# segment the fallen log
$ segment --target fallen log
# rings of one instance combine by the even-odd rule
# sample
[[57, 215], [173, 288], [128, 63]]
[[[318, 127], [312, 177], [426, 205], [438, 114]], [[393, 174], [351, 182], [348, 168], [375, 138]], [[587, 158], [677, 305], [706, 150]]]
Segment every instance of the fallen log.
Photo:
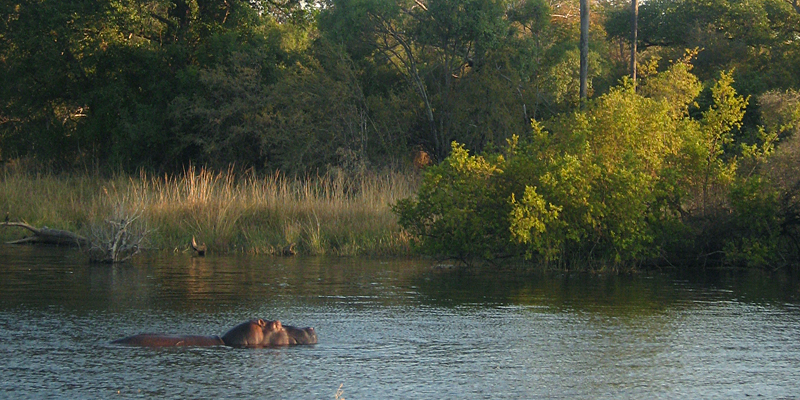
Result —
[[29, 230], [34, 235], [5, 243], [9, 244], [43, 244], [67, 246], [74, 246], [79, 247], [89, 245], [88, 239], [69, 231], [56, 229], [52, 229], [47, 227], [37, 228], [24, 222], [6, 222], [0, 223], [0, 226], [11, 227], [20, 227]]

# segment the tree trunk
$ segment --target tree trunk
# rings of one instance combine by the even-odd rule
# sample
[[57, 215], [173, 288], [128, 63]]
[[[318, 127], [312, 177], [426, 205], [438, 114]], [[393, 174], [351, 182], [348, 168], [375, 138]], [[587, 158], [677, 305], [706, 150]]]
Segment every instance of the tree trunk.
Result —
[[587, 97], [588, 75], [588, 47], [589, 37], [589, 0], [580, 0], [580, 101], [582, 109], [584, 107]]
[[637, 73], [637, 51], [638, 29], [638, 0], [632, 0], [632, 18], [631, 41], [631, 64], [630, 68], [632, 81], [634, 88], [636, 87]]
[[74, 246], [85, 246], [89, 243], [86, 238], [71, 232], [63, 230], [51, 229], [47, 227], [37, 228], [23, 222], [1, 222], [0, 226], [13, 227], [20, 227], [33, 232], [33, 236], [9, 242], [6, 244], [44, 244]]

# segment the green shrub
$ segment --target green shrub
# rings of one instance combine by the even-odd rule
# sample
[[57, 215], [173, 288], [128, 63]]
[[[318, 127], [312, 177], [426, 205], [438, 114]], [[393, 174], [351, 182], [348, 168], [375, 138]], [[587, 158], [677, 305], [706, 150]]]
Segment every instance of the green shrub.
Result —
[[[417, 238], [424, 253], [463, 259], [493, 259], [509, 256], [524, 257], [535, 261], [587, 268], [616, 268], [664, 256], [664, 249], [685, 248], [693, 232], [709, 232], [707, 222], [712, 215], [724, 215], [719, 211], [732, 209], [742, 224], [756, 230], [739, 241], [727, 242], [756, 263], [766, 262], [777, 220], [767, 218], [761, 225], [751, 222], [775, 212], [775, 196], [754, 196], [757, 188], [744, 185], [731, 192], [739, 164], [731, 132], [739, 127], [747, 99], [735, 94], [730, 74], [723, 74], [711, 89], [712, 105], [695, 120], [688, 113], [702, 87], [683, 62], [646, 80], [639, 94], [628, 81], [590, 102], [588, 108], [541, 123], [534, 121], [529, 134], [512, 138], [498, 154], [470, 155], [463, 146], [454, 142], [452, 154], [440, 165], [428, 170], [416, 197], [402, 200], [394, 207], [401, 225]], [[770, 143], [747, 147], [743, 153], [767, 157]], [[705, 226], [691, 227], [695, 220], [704, 220]], [[725, 222], [720, 219], [710, 225], [719, 229]], [[690, 237], [675, 237], [679, 233]]]
[[399, 216], [399, 223], [420, 240], [421, 249], [424, 253], [467, 260], [475, 258], [493, 258], [506, 250], [510, 236], [507, 217], [510, 205], [498, 190], [496, 178], [503, 173], [502, 167], [505, 161], [501, 155], [488, 158], [477, 155], [470, 155], [462, 145], [453, 142], [452, 154], [439, 165], [427, 168], [416, 199], [408, 198], [398, 201], [393, 209]]

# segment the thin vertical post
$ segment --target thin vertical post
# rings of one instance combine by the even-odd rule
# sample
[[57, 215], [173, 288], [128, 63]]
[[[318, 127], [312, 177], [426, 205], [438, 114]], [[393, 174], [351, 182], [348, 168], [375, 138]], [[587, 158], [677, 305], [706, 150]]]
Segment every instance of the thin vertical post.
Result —
[[580, 83], [580, 97], [581, 107], [583, 108], [587, 99], [588, 71], [588, 67], [589, 17], [589, 0], [580, 0]]
[[630, 66], [632, 82], [635, 89], [636, 86], [637, 74], [637, 54], [638, 32], [638, 0], [632, 0], [632, 7], [631, 50], [631, 62]]

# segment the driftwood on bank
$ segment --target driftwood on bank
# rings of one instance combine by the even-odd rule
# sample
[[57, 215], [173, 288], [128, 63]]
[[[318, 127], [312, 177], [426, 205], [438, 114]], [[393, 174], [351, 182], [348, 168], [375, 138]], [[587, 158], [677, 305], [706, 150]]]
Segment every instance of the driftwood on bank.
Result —
[[147, 237], [150, 232], [145, 225], [139, 221], [141, 210], [129, 213], [121, 206], [117, 206], [112, 219], [107, 219], [102, 223], [91, 225], [89, 238], [64, 230], [53, 229], [46, 227], [38, 228], [24, 222], [0, 222], [0, 227], [20, 227], [32, 232], [32, 236], [8, 242], [6, 244], [38, 244], [59, 245], [79, 247], [88, 253], [90, 260], [96, 262], [115, 263], [127, 261], [146, 247]]
[[24, 222], [0, 222], [0, 226], [9, 227], [20, 227], [29, 230], [34, 235], [5, 243], [10, 244], [44, 244], [83, 247], [87, 246], [89, 243], [88, 239], [69, 231], [64, 230], [52, 229], [47, 227], [37, 228]]

